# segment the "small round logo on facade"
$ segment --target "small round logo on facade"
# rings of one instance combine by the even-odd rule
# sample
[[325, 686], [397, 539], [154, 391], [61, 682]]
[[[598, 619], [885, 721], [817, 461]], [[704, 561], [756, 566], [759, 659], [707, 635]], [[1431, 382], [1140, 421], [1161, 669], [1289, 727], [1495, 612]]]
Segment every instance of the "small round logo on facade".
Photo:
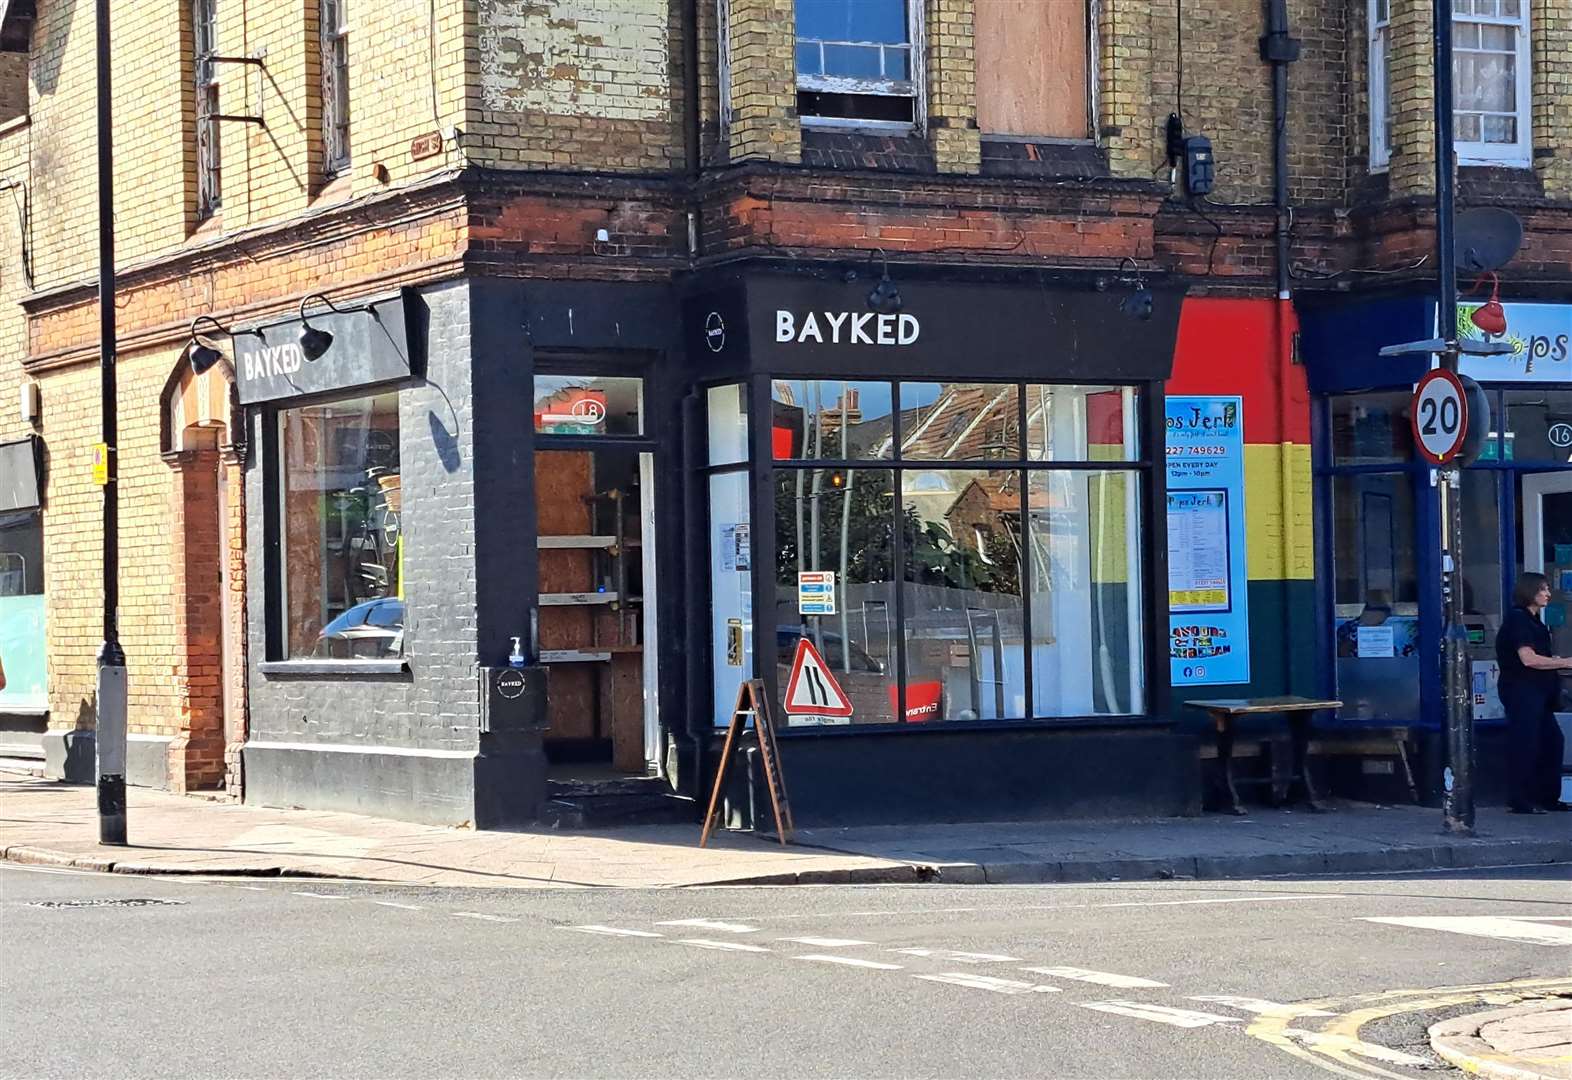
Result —
[[1558, 448], [1565, 448], [1572, 447], [1572, 424], [1564, 422], [1559, 422], [1550, 426], [1548, 433], [1548, 438], [1551, 444]]
[[706, 320], [705, 329], [706, 343], [712, 352], [719, 353], [725, 347], [725, 328], [724, 321], [719, 312], [711, 311]]
[[513, 700], [522, 696], [525, 689], [525, 680], [522, 673], [511, 668], [501, 670], [495, 677], [495, 687], [498, 694], [505, 699]]
[[572, 417], [591, 423], [599, 423], [604, 419], [605, 413], [604, 405], [600, 401], [589, 398], [583, 398], [573, 403], [571, 410]]

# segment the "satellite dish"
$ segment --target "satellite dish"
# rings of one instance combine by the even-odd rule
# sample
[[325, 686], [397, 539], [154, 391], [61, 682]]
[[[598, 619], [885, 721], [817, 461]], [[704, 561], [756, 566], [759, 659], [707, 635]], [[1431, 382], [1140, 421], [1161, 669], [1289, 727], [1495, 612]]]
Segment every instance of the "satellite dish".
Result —
[[1522, 225], [1517, 216], [1507, 210], [1496, 207], [1474, 207], [1457, 214], [1455, 225], [1455, 265], [1458, 270], [1476, 273], [1502, 269], [1518, 253], [1522, 240]]

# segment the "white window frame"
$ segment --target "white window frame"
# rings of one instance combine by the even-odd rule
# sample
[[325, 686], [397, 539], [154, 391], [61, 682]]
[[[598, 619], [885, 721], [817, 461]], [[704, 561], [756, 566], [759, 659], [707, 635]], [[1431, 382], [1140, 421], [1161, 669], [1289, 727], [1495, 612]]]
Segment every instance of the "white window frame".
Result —
[[348, 81], [348, 53], [350, 28], [347, 17], [348, 0], [319, 0], [321, 91], [323, 151], [323, 176], [330, 179], [347, 172], [351, 164]]
[[[926, 125], [927, 97], [926, 79], [925, 0], [905, 0], [908, 14], [908, 46], [911, 79], [907, 80], [853, 78], [838, 76], [796, 74], [796, 90], [809, 92], [910, 98], [913, 117], [912, 122], [856, 118], [801, 116], [799, 121], [806, 127], [873, 130], [877, 131], [922, 132]], [[794, 23], [792, 40], [794, 65], [798, 38]], [[883, 44], [876, 43], [836, 42], [833, 44]], [[860, 0], [842, 0], [846, 3], [856, 3]]]
[[1515, 17], [1454, 13], [1454, 50], [1457, 51], [1455, 30], [1461, 23], [1510, 28], [1515, 32], [1515, 84], [1517, 137], [1514, 143], [1495, 143], [1455, 140], [1455, 148], [1459, 163], [1465, 165], [1490, 165], [1528, 168], [1532, 163], [1532, 114], [1531, 47], [1529, 27], [1529, 0], [1519, 0], [1519, 15]]
[[[1367, 44], [1369, 100], [1369, 167], [1372, 172], [1384, 171], [1388, 167], [1390, 156], [1390, 118], [1388, 111], [1390, 104], [1390, 0], [1368, 0], [1367, 13]], [[1381, 17], [1383, 9], [1387, 17]]]

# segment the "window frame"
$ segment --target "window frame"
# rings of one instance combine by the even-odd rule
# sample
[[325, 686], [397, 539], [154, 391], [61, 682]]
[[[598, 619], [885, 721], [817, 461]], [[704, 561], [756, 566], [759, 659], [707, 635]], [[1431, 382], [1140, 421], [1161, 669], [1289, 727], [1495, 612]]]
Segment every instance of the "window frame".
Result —
[[[1520, 0], [1518, 16], [1487, 16], [1453, 11], [1454, 42], [1459, 23], [1513, 28], [1515, 35], [1515, 78], [1517, 138], [1513, 144], [1491, 143], [1453, 139], [1459, 165], [1529, 168], [1532, 164], [1532, 43], [1528, 0]], [[1391, 64], [1390, 0], [1367, 0], [1367, 57], [1369, 156], [1369, 172], [1387, 171], [1391, 152], [1391, 101], [1390, 90]], [[1381, 19], [1378, 13], [1384, 6], [1388, 18]], [[1454, 78], [1454, 106], [1457, 86]]]
[[[271, 490], [265, 499], [264, 529], [271, 558], [265, 574], [265, 603], [267, 630], [262, 671], [274, 673], [320, 669], [332, 673], [372, 673], [407, 670], [412, 651], [408, 631], [408, 600], [398, 654], [385, 657], [341, 659], [292, 654], [290, 639], [290, 559], [286, 533], [289, 527], [288, 505], [289, 451], [288, 427], [290, 414], [387, 397], [395, 398], [399, 427], [395, 445], [400, 464], [398, 475], [403, 476], [403, 445], [402, 386], [395, 384], [351, 387], [343, 391], [282, 402], [268, 410], [265, 420], [265, 459], [272, 462]], [[398, 508], [401, 540], [403, 535], [404, 510]], [[402, 551], [397, 556], [402, 574]]]
[[[912, 103], [911, 121], [856, 117], [830, 117], [811, 114], [798, 116], [801, 125], [808, 128], [835, 129], [858, 129], [881, 132], [923, 132], [926, 127], [927, 95], [927, 77], [925, 0], [904, 0], [906, 5], [909, 58], [911, 76], [909, 80], [867, 79], [842, 76], [804, 75], [796, 70], [796, 51], [803, 39], [796, 33], [794, 4], [793, 51], [794, 92], [910, 99]], [[896, 89], [903, 82], [910, 82], [910, 91]], [[853, 4], [859, 0], [842, 0]]]
[[[1369, 166], [1371, 172], [1385, 171], [1389, 165], [1391, 148], [1390, 132], [1391, 110], [1390, 81], [1390, 0], [1367, 0], [1367, 55]], [[1378, 13], [1384, 8], [1387, 17], [1382, 19]]]
[[[1049, 378], [964, 378], [966, 385], [1018, 386], [1017, 415], [1019, 450], [1013, 457], [954, 460], [908, 458], [903, 454], [902, 385], [953, 382], [936, 376], [861, 375], [806, 370], [753, 375], [752, 388], [755, 506], [753, 519], [755, 582], [754, 593], [755, 677], [762, 679], [774, 702], [782, 695], [774, 652], [756, 643], [774, 640], [776, 609], [756, 598], [775, 594], [773, 492], [778, 473], [823, 470], [892, 471], [897, 495], [893, 506], [894, 636], [893, 674], [898, 690], [895, 722], [827, 726], [782, 726], [781, 735], [793, 737], [928, 730], [978, 730], [997, 728], [1133, 727], [1165, 722], [1168, 658], [1166, 650], [1155, 650], [1153, 626], [1160, 622], [1166, 639], [1166, 594], [1151, 584], [1160, 578], [1155, 552], [1164, 524], [1152, 518], [1162, 491], [1160, 460], [1151, 447], [1153, 410], [1161, 410], [1164, 396], [1160, 383], [1070, 380]], [[1029, 489], [1033, 475], [1053, 473], [1092, 474], [1121, 472], [1135, 477], [1134, 497], [1138, 519], [1137, 550], [1140, 599], [1136, 610], [1140, 656], [1132, 661], [1141, 676], [1139, 711], [1053, 716], [1037, 715], [1032, 661], [1027, 661], [1024, 689], [1028, 715], [982, 719], [952, 719], [914, 724], [906, 720], [909, 683], [906, 555], [900, 525], [903, 473], [934, 470], [1013, 472], [1020, 476], [1021, 538], [1029, 546], [1030, 524]], [[768, 444], [773, 384], [778, 380], [889, 384], [892, 403], [892, 456], [865, 458], [775, 458]], [[1112, 460], [1031, 457], [1027, 441], [1028, 387], [1041, 385], [1133, 390], [1134, 457]], [[1021, 618], [1028, 636], [1034, 626], [1030, 548], [1024, 547], [1020, 557]], [[747, 467], [728, 465], [703, 470], [711, 474]]]
[[210, 218], [222, 208], [222, 156], [219, 135], [219, 122], [221, 85], [216, 58], [219, 54], [217, 0], [190, 0], [195, 127], [197, 199], [197, 215], [199, 222]]
[[[1530, 0], [1519, 0], [1519, 13], [1517, 17], [1453, 13], [1454, 58], [1457, 52], [1456, 31], [1460, 23], [1475, 25], [1511, 28], [1514, 34], [1514, 74], [1516, 138], [1511, 144], [1453, 139], [1459, 165], [1486, 165], [1528, 168], [1532, 163], [1532, 87], [1531, 78], [1532, 56], [1529, 15]], [[1456, 81], [1454, 77], [1454, 112], [1456, 97]]]
[[322, 175], [330, 181], [348, 172], [352, 164], [350, 121], [348, 50], [351, 27], [347, 17], [347, 0], [319, 0], [318, 12], [319, 34], [319, 60], [321, 79], [322, 157]]

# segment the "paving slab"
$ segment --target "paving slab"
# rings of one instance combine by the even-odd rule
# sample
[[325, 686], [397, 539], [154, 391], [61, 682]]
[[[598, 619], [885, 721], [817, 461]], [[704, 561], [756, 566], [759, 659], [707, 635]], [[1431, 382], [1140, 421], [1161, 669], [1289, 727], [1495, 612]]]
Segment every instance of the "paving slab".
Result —
[[801, 830], [790, 847], [752, 833], [722, 832], [700, 849], [698, 825], [655, 825], [591, 831], [453, 829], [340, 813], [266, 808], [142, 789], [129, 791], [129, 847], [99, 846], [94, 789], [0, 770], [0, 856], [14, 861], [133, 873], [329, 876], [407, 883], [531, 888], [664, 887], [724, 884], [1089, 882], [1396, 872], [1441, 868], [1572, 862], [1572, 816], [1517, 817], [1480, 810], [1476, 837], [1443, 836], [1438, 810], [1346, 804], [1327, 814], [1266, 810], [1244, 818], [1226, 817], [940, 824]]
[[1572, 999], [1555, 999], [1462, 1016], [1432, 1026], [1429, 1031], [1432, 1047], [1440, 1057], [1470, 1074], [1493, 1080], [1572, 1080]]

